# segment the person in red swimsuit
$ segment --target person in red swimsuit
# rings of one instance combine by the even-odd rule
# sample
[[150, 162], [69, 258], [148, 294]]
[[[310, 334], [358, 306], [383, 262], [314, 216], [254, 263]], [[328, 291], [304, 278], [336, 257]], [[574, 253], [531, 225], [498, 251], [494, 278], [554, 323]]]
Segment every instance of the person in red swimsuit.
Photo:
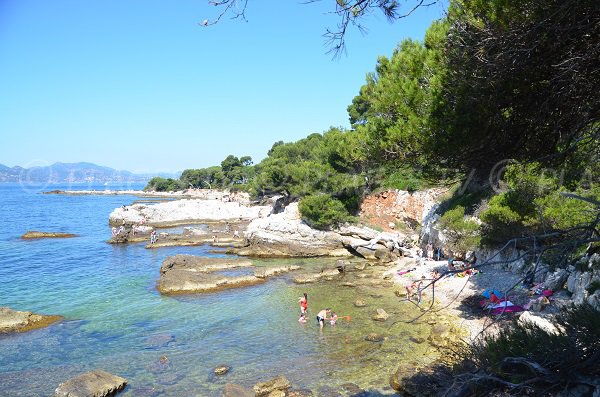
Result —
[[307, 299], [307, 294], [305, 291], [302, 298], [301, 296], [299, 299], [301, 314], [302, 314], [306, 315], [307, 313], [308, 302]]

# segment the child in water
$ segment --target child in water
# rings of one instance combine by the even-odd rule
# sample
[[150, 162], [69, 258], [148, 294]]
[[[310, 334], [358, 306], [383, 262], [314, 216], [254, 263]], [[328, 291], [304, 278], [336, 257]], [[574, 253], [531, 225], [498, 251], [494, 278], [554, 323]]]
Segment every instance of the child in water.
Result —
[[330, 321], [330, 325], [335, 326], [337, 321], [338, 316], [337, 315], [334, 311], [333, 313], [332, 311]]
[[305, 313], [302, 313], [299, 318], [298, 321], [301, 323], [305, 323], [307, 322], [306, 315]]

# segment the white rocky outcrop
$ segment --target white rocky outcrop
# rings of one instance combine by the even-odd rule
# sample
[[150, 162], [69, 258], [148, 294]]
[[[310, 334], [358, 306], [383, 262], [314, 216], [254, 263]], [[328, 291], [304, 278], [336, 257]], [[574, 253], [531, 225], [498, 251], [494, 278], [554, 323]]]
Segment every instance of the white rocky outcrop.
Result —
[[568, 290], [572, 295], [572, 299], [575, 304], [581, 304], [585, 302], [600, 310], [600, 254], [596, 254], [580, 258], [579, 269], [577, 269], [573, 266], [568, 267], [569, 275], [566, 284]]
[[357, 255], [369, 258], [390, 259], [394, 251], [396, 256], [401, 255], [405, 241], [405, 236], [397, 232], [378, 232], [370, 228], [353, 226], [346, 226], [334, 231], [322, 231], [311, 228], [301, 218], [297, 203], [292, 203], [287, 206], [283, 212], [254, 220], [248, 225], [245, 235], [249, 246], [240, 250], [240, 254], [256, 256], [298, 256], [302, 257], [323, 256], [344, 256]]
[[183, 199], [153, 204], [137, 204], [117, 208], [109, 215], [109, 223], [113, 225], [145, 223], [151, 225], [160, 225], [177, 224], [207, 221], [245, 221], [262, 217], [268, 215], [271, 210], [271, 206], [249, 206], [236, 201], [224, 202], [220, 200], [188, 199]]
[[311, 228], [301, 220], [297, 202], [287, 206], [283, 212], [263, 218], [254, 219], [246, 229], [245, 236], [249, 244], [248, 253], [259, 256], [321, 256], [325, 255], [338, 256], [349, 256], [350, 254], [342, 245], [339, 234], [329, 231], [322, 231]]

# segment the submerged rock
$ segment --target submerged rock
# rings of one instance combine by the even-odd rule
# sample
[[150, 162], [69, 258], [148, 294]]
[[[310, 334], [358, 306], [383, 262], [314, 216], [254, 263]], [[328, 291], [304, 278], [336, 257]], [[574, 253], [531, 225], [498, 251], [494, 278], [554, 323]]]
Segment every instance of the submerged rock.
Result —
[[367, 306], [367, 303], [362, 299], [358, 299], [354, 302], [354, 306], [357, 307], [363, 307]]
[[[170, 333], [162, 333], [154, 335], [148, 337], [145, 342], [147, 348], [152, 349], [156, 349], [160, 348], [167, 347], [170, 343], [175, 342], [176, 339], [174, 335]], [[161, 359], [162, 361], [162, 356]]]
[[384, 322], [385, 321], [389, 318], [389, 314], [383, 309], [379, 308], [376, 313], [372, 317], [373, 320], [378, 321]]
[[78, 236], [75, 234], [60, 232], [50, 232], [32, 231], [28, 231], [20, 237], [23, 239], [30, 239], [53, 238], [71, 238]]
[[299, 389], [301, 390], [291, 390], [287, 393], [287, 397], [310, 397], [314, 396], [313, 392], [309, 390], [303, 389]]
[[41, 315], [26, 311], [16, 311], [6, 307], [0, 307], [0, 333], [24, 332], [35, 329], [43, 328], [63, 319], [63, 317], [58, 315]]
[[291, 388], [291, 384], [289, 380], [284, 376], [280, 375], [274, 379], [254, 385], [253, 389], [255, 393], [256, 397], [271, 396], [272, 392], [280, 391], [284, 392], [285, 397], [285, 391]]
[[223, 391], [222, 397], [255, 397], [255, 396], [254, 392], [243, 387], [239, 385], [233, 384], [226, 384]]
[[365, 338], [365, 340], [372, 342], [382, 342], [385, 340], [385, 336], [375, 333], [369, 333]]
[[299, 270], [300, 268], [301, 267], [294, 265], [290, 265], [292, 266], [282, 266], [266, 268], [261, 269], [257, 270], [254, 274], [257, 278], [266, 278], [271, 276], [280, 274], [292, 271]]
[[127, 383], [126, 379], [101, 370], [97, 370], [88, 372], [60, 384], [55, 391], [54, 397], [105, 397], [114, 395], [123, 389]]
[[226, 374], [230, 371], [231, 367], [226, 365], [221, 365], [219, 366], [215, 367], [213, 371], [215, 375], [217, 375], [221, 376]]

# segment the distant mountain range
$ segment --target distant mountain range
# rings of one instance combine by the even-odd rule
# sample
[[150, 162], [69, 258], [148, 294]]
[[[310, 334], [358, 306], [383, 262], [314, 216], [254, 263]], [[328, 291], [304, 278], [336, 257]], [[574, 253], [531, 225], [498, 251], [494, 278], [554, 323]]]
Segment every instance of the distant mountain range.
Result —
[[[112, 168], [85, 162], [73, 163], [62, 163], [58, 162], [49, 166], [39, 167], [25, 168], [18, 166], [10, 167], [0, 164], [0, 182], [18, 182], [41, 183], [61, 183], [86, 182], [90, 183], [97, 182], [146, 182], [157, 174], [135, 174], [131, 172], [122, 170], [116, 170]], [[160, 176], [177, 178], [179, 174], [158, 174]]]

